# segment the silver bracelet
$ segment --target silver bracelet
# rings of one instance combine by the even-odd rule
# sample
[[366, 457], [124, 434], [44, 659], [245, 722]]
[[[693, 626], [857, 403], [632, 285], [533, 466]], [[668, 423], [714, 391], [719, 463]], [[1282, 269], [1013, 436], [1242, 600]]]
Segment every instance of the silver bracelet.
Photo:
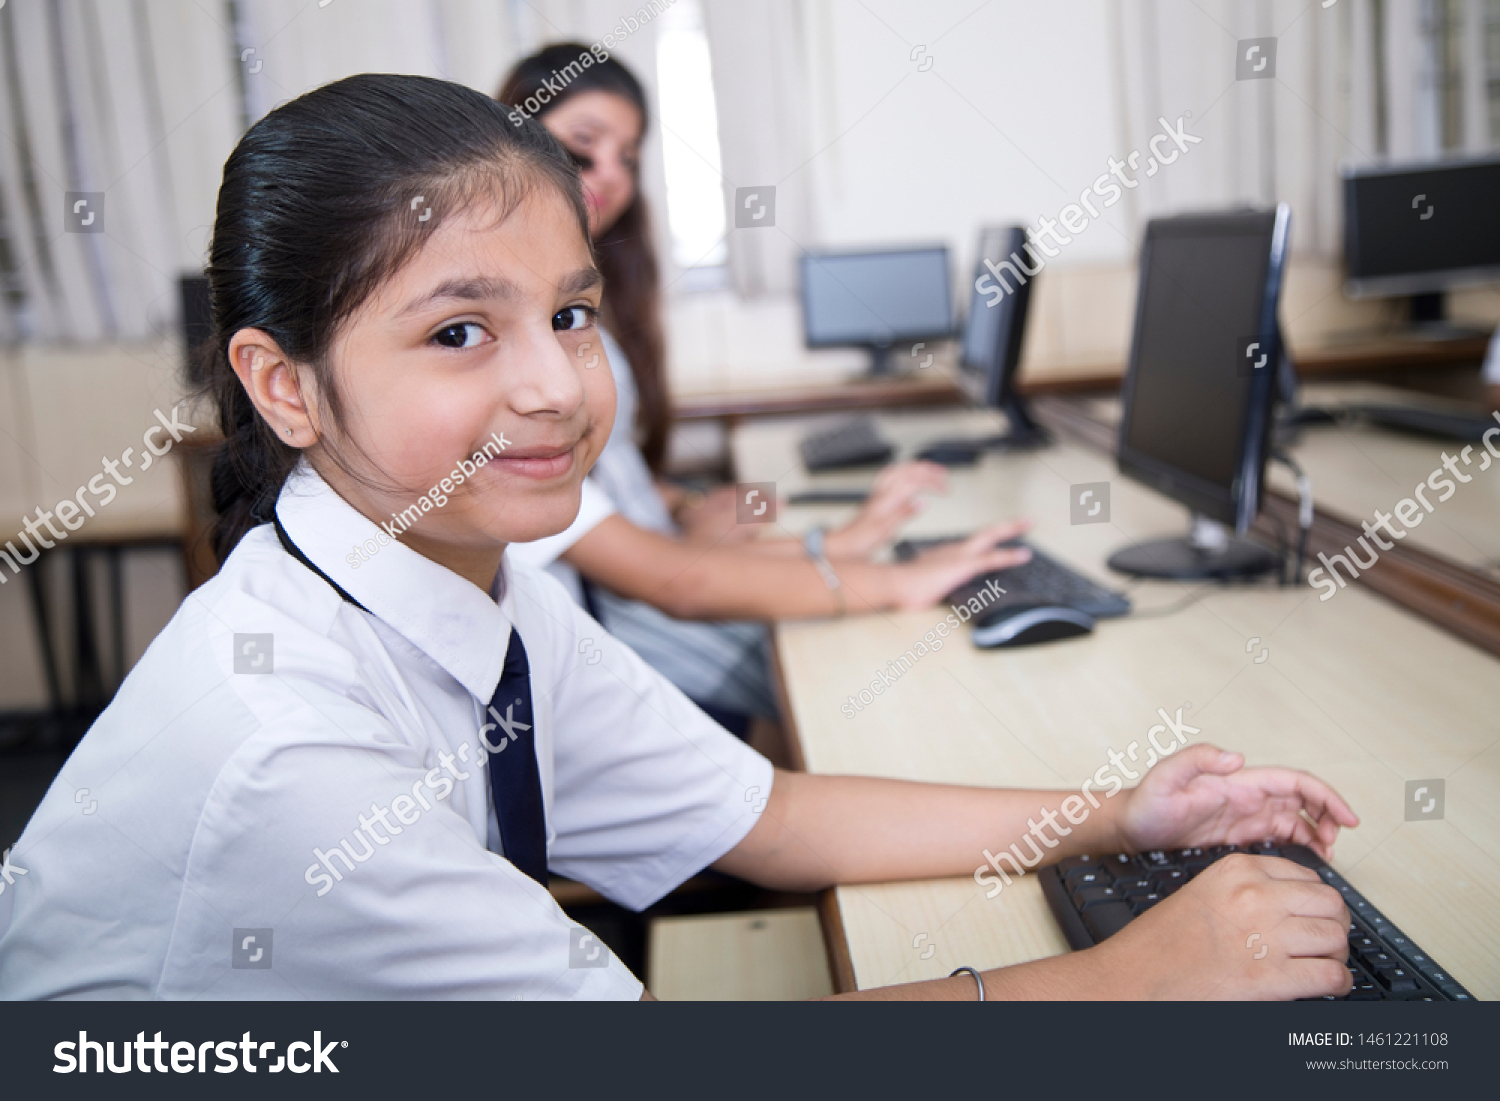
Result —
[[973, 976], [978, 986], [978, 1001], [981, 1002], [985, 1001], [985, 990], [982, 978], [980, 972], [974, 968], [969, 966], [961, 966], [951, 972], [949, 977], [955, 977], [961, 973], [967, 973]]
[[837, 603], [837, 615], [842, 616], [847, 614], [847, 604], [843, 593], [840, 579], [826, 556], [826, 531], [819, 527], [811, 530], [803, 540], [804, 550], [818, 571], [826, 587], [834, 596]]

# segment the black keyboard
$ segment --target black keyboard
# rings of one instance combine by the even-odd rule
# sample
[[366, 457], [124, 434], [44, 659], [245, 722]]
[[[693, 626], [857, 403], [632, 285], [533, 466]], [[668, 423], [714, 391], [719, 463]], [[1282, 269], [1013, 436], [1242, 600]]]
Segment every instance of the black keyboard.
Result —
[[[983, 601], [987, 610], [1022, 604], [1050, 603], [1074, 608], [1096, 618], [1118, 617], [1128, 613], [1131, 606], [1128, 598], [1099, 585], [1031, 546], [1032, 558], [1026, 563], [1009, 569], [982, 574], [947, 594], [943, 602], [955, 606], [989, 590], [991, 597]], [[926, 548], [956, 541], [955, 537], [930, 539], [904, 540], [896, 544], [893, 550], [898, 561], [908, 561]], [[991, 580], [1005, 592], [996, 596], [988, 585]], [[1005, 546], [1024, 546], [1020, 541], [1013, 541]]]
[[1044, 896], [1072, 948], [1082, 950], [1110, 937], [1221, 857], [1236, 852], [1285, 857], [1316, 872], [1325, 882], [1339, 890], [1350, 913], [1348, 968], [1353, 978], [1353, 989], [1343, 998], [1328, 996], [1323, 1000], [1474, 1000], [1473, 996], [1358, 893], [1346, 880], [1303, 845], [1265, 843], [1149, 852], [1137, 855], [1076, 856], [1044, 869], [1039, 873]]
[[1491, 417], [1441, 411], [1416, 407], [1371, 404], [1352, 406], [1351, 411], [1375, 426], [1440, 439], [1479, 443], [1486, 429], [1500, 427], [1500, 422]]
[[834, 428], [807, 436], [800, 443], [800, 450], [806, 470], [813, 472], [872, 465], [883, 465], [895, 456], [895, 448], [880, 432], [872, 417], [862, 416], [847, 421]]

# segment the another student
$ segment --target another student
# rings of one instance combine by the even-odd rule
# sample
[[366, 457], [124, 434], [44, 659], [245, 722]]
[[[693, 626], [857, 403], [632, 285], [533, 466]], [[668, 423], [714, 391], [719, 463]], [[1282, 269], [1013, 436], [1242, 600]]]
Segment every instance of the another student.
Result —
[[592, 585], [588, 602], [604, 626], [731, 728], [743, 729], [739, 716], [776, 714], [765, 647], [763, 620], [931, 606], [962, 582], [981, 572], [1022, 562], [1029, 552], [993, 549], [1024, 529], [1016, 524], [993, 525], [966, 543], [933, 552], [914, 565], [873, 565], [869, 559], [916, 510], [916, 494], [942, 490], [944, 473], [933, 463], [890, 466], [876, 479], [870, 501], [850, 524], [809, 541], [762, 537], [762, 524], [736, 524], [734, 492], [729, 488], [695, 499], [659, 481], [671, 417], [665, 374], [658, 268], [646, 206], [638, 185], [639, 149], [649, 112], [638, 80], [617, 60], [598, 61], [583, 44], [552, 45], [517, 63], [497, 94], [517, 119], [534, 113], [580, 165], [598, 262], [605, 279], [603, 325], [583, 364], [609, 368], [615, 380], [619, 406], [614, 428], [586, 487], [579, 517], [565, 532], [512, 554], [553, 571], [584, 600], [574, 569]]
[[[551, 136], [477, 92], [424, 77], [363, 75], [332, 83], [278, 108], [249, 129], [225, 164], [210, 252], [217, 402], [227, 447], [213, 469], [222, 570], [186, 599], [68, 761], [9, 857], [0, 908], [0, 996], [11, 998], [643, 998], [642, 984], [560, 911], [545, 886], [550, 870], [583, 881], [624, 906], [643, 908], [707, 865], [777, 890], [970, 874], [985, 852], [1017, 843], [1069, 793], [999, 790], [777, 772], [587, 617], [550, 576], [510, 560], [505, 547], [565, 529], [613, 421], [613, 385], [575, 354], [596, 332], [600, 291], [577, 174]], [[1346, 912], [1338, 892], [1284, 859], [1237, 856], [1222, 860], [1098, 948], [983, 974], [987, 997], [1298, 997], [1346, 991]], [[1189, 745], [1060, 835], [1048, 859], [1079, 852], [1293, 839], [1324, 853], [1355, 816], [1328, 786], [1301, 771], [1243, 768], [1239, 755]], [[976, 999], [973, 976], [869, 991], [868, 997]], [[1270, 952], [1251, 962], [1243, 944], [1258, 930]]]

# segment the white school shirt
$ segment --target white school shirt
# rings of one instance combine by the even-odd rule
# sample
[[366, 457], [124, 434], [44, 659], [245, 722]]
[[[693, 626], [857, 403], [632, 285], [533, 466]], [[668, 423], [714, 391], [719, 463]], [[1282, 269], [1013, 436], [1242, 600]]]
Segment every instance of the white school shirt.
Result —
[[[639, 998], [642, 984], [559, 909], [547, 891], [503, 858], [480, 738], [514, 625], [528, 655], [550, 869], [588, 884], [627, 908], [643, 908], [735, 846], [752, 827], [773, 783], [770, 764], [699, 712], [680, 692], [602, 630], [545, 574], [506, 561], [500, 602], [381, 533], [304, 465], [289, 479], [276, 510], [294, 545], [365, 608], [362, 612], [283, 548], [270, 524], [248, 532], [215, 578], [190, 595], [67, 762], [11, 854], [0, 900], [0, 998]], [[493, 722], [483, 736], [508, 744]]]

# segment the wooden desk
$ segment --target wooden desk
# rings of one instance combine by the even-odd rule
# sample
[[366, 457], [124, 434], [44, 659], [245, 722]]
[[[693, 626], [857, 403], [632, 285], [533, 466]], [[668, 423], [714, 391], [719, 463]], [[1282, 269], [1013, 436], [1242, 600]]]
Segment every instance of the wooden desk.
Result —
[[[1487, 472], [1477, 469], [1483, 463], [1471, 454], [1470, 483], [1460, 483], [1448, 501], [1435, 503], [1434, 512], [1382, 554], [1375, 566], [1361, 575], [1361, 583], [1500, 657], [1500, 514], [1500, 463]], [[1459, 457], [1463, 447], [1367, 426], [1329, 425], [1305, 428], [1291, 450], [1312, 480], [1316, 512], [1308, 548], [1308, 560], [1316, 565], [1318, 553], [1340, 554], [1364, 534], [1360, 521], [1373, 518], [1376, 508], [1388, 513], [1440, 464], [1444, 451]], [[1036, 412], [1044, 422], [1105, 453], [1113, 454], [1121, 404], [1117, 397], [1040, 400]], [[1332, 407], [1363, 402], [1425, 403], [1435, 408], [1466, 408], [1450, 401], [1378, 385], [1345, 384], [1306, 387], [1306, 404]], [[1277, 521], [1291, 532], [1297, 525], [1297, 495], [1292, 477], [1282, 464], [1268, 466], [1268, 490], [1255, 531], [1272, 542], [1279, 538]]]
[[[1088, 638], [1014, 651], [977, 651], [961, 633], [915, 666], [851, 720], [839, 709], [885, 665], [935, 626], [943, 610], [777, 625], [776, 646], [796, 749], [807, 770], [998, 786], [1077, 788], [1117, 750], [1143, 739], [1161, 707], [1201, 728], [1200, 739], [1245, 751], [1250, 763], [1310, 768], [1340, 789], [1364, 821], [1340, 840], [1334, 865], [1481, 999], [1500, 996], [1500, 774], [1500, 725], [1493, 706], [1500, 661], [1356, 586], [1323, 603], [1310, 588], [1207, 589], [1201, 599], [1169, 612], [1191, 589], [1147, 581], [1131, 589], [1138, 615], [1104, 623]], [[865, 987], [947, 975], [957, 965], [1002, 966], [1067, 950], [1032, 876], [988, 899], [971, 878], [839, 888], [826, 901], [835, 974], [841, 985]], [[952, 472], [951, 489], [909, 527], [912, 534], [953, 533], [1007, 516], [1030, 515], [1036, 544], [1105, 581], [1107, 553], [1127, 542], [1186, 529], [1184, 509], [1117, 476], [1109, 456], [1066, 443], [1037, 453], [989, 456], [977, 468]], [[811, 482], [793, 459], [802, 424], [785, 422], [742, 427], [733, 442], [742, 480], [778, 480], [783, 493]], [[984, 413], [882, 415], [883, 429], [907, 447], [939, 435], [998, 428]], [[1072, 527], [1067, 510], [1071, 483], [1112, 481], [1111, 523]], [[1440, 777], [1446, 781], [1446, 815], [1442, 821], [1404, 822], [1405, 780]], [[838, 510], [786, 508], [779, 523], [792, 532], [837, 516]]]
[[674, 418], [680, 421], [722, 420], [732, 425], [747, 417], [823, 412], [852, 411], [958, 404], [964, 400], [964, 394], [948, 372], [933, 369], [929, 373], [860, 378], [838, 383], [784, 387], [748, 387], [712, 392], [691, 392], [677, 396], [674, 401]]
[[[939, 345], [938, 359], [928, 371], [885, 378], [853, 378], [843, 382], [812, 385], [756, 385], [753, 381], [726, 389], [685, 391], [674, 396], [675, 417], [684, 422], [718, 420], [732, 426], [745, 418], [818, 412], [893, 409], [960, 404], [964, 399], [963, 389], [953, 380], [955, 349]], [[1306, 378], [1360, 377], [1400, 370], [1433, 370], [1480, 363], [1488, 346], [1487, 337], [1440, 342], [1374, 337], [1293, 348], [1300, 375]], [[1062, 370], [1049, 364], [1032, 370], [1023, 365], [1019, 386], [1028, 395], [1073, 394], [1117, 390], [1126, 370], [1123, 360], [1102, 360], [1096, 363], [1072, 364]]]

